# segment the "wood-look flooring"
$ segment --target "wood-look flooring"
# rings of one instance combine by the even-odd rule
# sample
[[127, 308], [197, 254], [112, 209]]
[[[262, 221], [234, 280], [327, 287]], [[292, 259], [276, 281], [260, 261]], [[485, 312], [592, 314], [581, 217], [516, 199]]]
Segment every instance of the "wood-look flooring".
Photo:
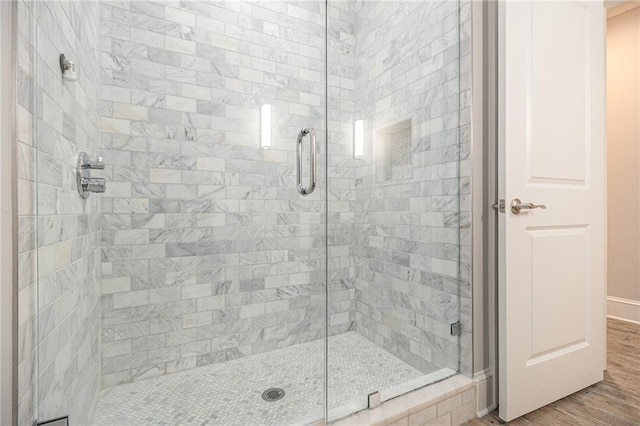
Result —
[[[603, 381], [566, 397], [508, 423], [510, 425], [519, 425], [564, 426], [575, 425], [640, 426], [640, 325], [609, 319], [608, 326], [607, 370]], [[466, 423], [467, 426], [478, 426], [504, 424], [495, 411], [482, 418], [473, 419]]]

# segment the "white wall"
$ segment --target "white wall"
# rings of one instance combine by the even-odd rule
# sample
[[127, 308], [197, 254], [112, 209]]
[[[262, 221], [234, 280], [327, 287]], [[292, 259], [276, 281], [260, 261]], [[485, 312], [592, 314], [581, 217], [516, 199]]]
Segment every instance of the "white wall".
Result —
[[612, 17], [608, 21], [607, 45], [608, 101], [608, 241], [608, 315], [634, 321], [640, 321], [640, 122], [640, 8], [636, 8]]

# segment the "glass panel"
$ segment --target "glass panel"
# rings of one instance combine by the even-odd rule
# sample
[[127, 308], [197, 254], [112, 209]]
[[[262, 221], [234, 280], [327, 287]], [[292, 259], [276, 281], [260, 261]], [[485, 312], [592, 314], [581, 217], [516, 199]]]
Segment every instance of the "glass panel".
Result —
[[[459, 179], [460, 81], [459, 5], [457, 0], [427, 1], [396, 0], [355, 2], [329, 0], [329, 53], [328, 99], [329, 123], [329, 241], [329, 301], [328, 420], [334, 420], [367, 407], [369, 394], [377, 392], [383, 401], [450, 376], [459, 370], [460, 337], [451, 335], [451, 325], [459, 320], [459, 298], [462, 281], [459, 271], [460, 237]], [[363, 127], [362, 138], [356, 128]]]
[[[34, 17], [33, 59], [35, 64], [37, 180], [38, 313], [35, 417], [40, 421], [68, 415], [72, 424], [208, 423], [225, 424], [275, 424], [308, 423], [324, 418], [326, 295], [326, 54], [325, 1], [98, 2], [38, 1], [23, 5]], [[318, 185], [310, 196], [297, 193], [296, 140], [302, 128], [316, 129]], [[90, 169], [91, 177], [106, 179], [106, 191], [81, 199], [76, 186], [76, 158], [82, 150], [93, 160], [102, 155], [106, 167]], [[302, 180], [306, 186], [310, 175], [310, 136], [302, 139]], [[59, 54], [74, 62], [75, 78], [62, 79]], [[283, 388], [285, 397], [274, 403], [281, 394], [269, 388]]]
[[[36, 401], [34, 405], [37, 422], [69, 415], [72, 424], [88, 424], [101, 391], [101, 325], [100, 254], [102, 221], [100, 196], [93, 196], [85, 200], [80, 197], [76, 183], [76, 164], [79, 151], [87, 152], [94, 158], [101, 153], [99, 105], [100, 53], [98, 36], [100, 9], [97, 2], [38, 2], [26, 4], [33, 16], [34, 32], [32, 58], [34, 69], [35, 125], [34, 142], [36, 152], [37, 224], [37, 347]], [[62, 78], [60, 58], [61, 53], [74, 63]]]
[[[430, 1], [300, 1], [160, 2], [19, 2], [20, 185], [21, 281], [20, 424], [69, 415], [72, 424], [203, 423], [277, 424], [304, 423], [341, 417], [368, 406], [367, 395], [379, 391], [382, 401], [470, 368], [468, 115], [469, 7], [454, 0]], [[106, 179], [107, 190], [81, 199], [76, 182], [77, 155], [83, 150], [93, 162], [91, 177]], [[296, 188], [309, 183], [311, 133], [301, 136], [301, 162], [295, 153], [301, 128], [315, 128], [317, 186], [311, 195], [301, 195]], [[462, 339], [450, 335], [451, 325], [462, 319]], [[63, 79], [59, 54], [74, 62]], [[105, 168], [96, 167], [103, 155]]]

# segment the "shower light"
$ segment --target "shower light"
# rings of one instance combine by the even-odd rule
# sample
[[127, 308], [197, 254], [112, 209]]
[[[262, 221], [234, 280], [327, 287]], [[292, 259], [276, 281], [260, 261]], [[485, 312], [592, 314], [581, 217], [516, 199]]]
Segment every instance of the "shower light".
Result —
[[360, 159], [363, 157], [364, 145], [364, 120], [356, 120], [354, 123], [354, 159]]
[[75, 70], [75, 66], [73, 62], [66, 58], [64, 54], [61, 54], [59, 58], [60, 65], [63, 77], [65, 80], [73, 82], [77, 81], [77, 75]]
[[261, 148], [265, 150], [270, 149], [271, 145], [271, 104], [263, 104], [261, 108]]

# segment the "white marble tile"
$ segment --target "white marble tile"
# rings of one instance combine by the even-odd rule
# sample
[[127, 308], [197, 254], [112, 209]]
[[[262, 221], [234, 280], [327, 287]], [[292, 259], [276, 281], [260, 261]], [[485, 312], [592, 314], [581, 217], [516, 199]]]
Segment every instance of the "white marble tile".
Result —
[[[94, 425], [131, 425], [167, 424], [274, 425], [303, 424], [323, 419], [324, 359], [324, 342], [319, 340], [226, 362], [122, 385], [104, 391], [99, 403]], [[362, 408], [371, 392], [397, 388], [403, 384], [423, 380], [419, 386], [425, 386], [429, 378], [354, 332], [350, 332], [329, 338], [329, 407], [335, 410], [342, 406]], [[269, 387], [282, 387], [286, 393], [282, 401], [264, 402], [260, 394]], [[202, 341], [184, 345], [185, 357], [194, 352], [209, 350]], [[413, 390], [408, 386], [403, 392]], [[435, 375], [431, 380], [438, 380]]]

